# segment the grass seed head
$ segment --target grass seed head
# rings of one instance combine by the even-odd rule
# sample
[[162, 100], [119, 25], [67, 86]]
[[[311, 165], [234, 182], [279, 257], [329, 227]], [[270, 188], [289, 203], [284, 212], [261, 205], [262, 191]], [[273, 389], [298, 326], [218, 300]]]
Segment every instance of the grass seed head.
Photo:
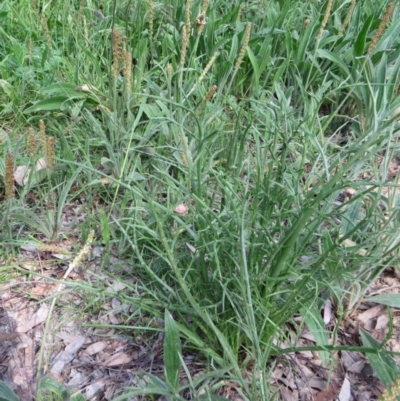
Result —
[[394, 8], [395, 3], [393, 2], [392, 2], [388, 4], [384, 17], [383, 17], [379, 26], [371, 41], [371, 42], [368, 48], [368, 54], [370, 55], [374, 50], [381, 37], [382, 37], [388, 24], [389, 24]]
[[217, 85], [213, 85], [209, 90], [203, 100], [204, 103], [206, 103], [210, 101], [216, 92], [217, 88]]
[[236, 22], [237, 21], [239, 22], [241, 17], [242, 9], [242, 4], [239, 5], [238, 13], [236, 18]]
[[244, 36], [244, 40], [237, 59], [235, 64], [234, 71], [236, 73], [238, 69], [239, 69], [247, 50], [248, 45], [250, 38], [252, 24], [247, 22]]
[[46, 129], [45, 124], [43, 120], [39, 120], [39, 137], [43, 154], [46, 155], [47, 155], [47, 144]]
[[34, 131], [33, 128], [30, 127], [28, 130], [27, 143], [28, 141], [28, 151], [31, 158], [34, 158], [37, 154], [37, 144]]
[[339, 31], [338, 35], [339, 37], [342, 36], [348, 25], [351, 19], [354, 9], [356, 5], [356, 0], [352, 0], [352, 1], [345, 19]]
[[123, 52], [124, 56], [124, 67], [125, 85], [125, 89], [127, 94], [131, 94], [131, 89], [132, 69], [132, 56], [130, 52], [124, 50]]
[[42, 21], [45, 34], [47, 45], [49, 49], [52, 49], [52, 41], [50, 31], [48, 26], [48, 22], [46, 17], [43, 14], [42, 19]]
[[68, 269], [79, 268], [82, 264], [83, 260], [89, 255], [91, 249], [91, 245], [94, 239], [94, 232], [95, 231], [91, 230], [84, 246], [78, 254], [73, 260], [70, 265]]
[[321, 38], [324, 30], [326, 26], [330, 16], [333, 3], [333, 0], [328, 0], [324, 15], [319, 32], [317, 38], [317, 39], [319, 42]]
[[119, 70], [119, 65], [121, 50], [121, 44], [120, 33], [118, 28], [113, 29], [112, 38], [113, 58], [112, 71], [114, 79], [118, 78]]
[[8, 199], [14, 199], [15, 197], [14, 173], [14, 161], [13, 156], [11, 152], [7, 152], [6, 156], [5, 169], [5, 198]]
[[186, 32], [189, 37], [190, 37], [191, 33], [191, 0], [187, 0], [186, 2], [185, 13], [185, 20]]
[[172, 64], [168, 63], [166, 67], [166, 71], [168, 75], [169, 76], [173, 76], [171, 75], [175, 72], [174, 71]]
[[33, 43], [32, 38], [29, 38], [28, 45], [28, 61], [31, 66], [33, 62]]
[[148, 17], [149, 31], [149, 35], [151, 41], [153, 36], [154, 16], [154, 9], [153, 0], [149, 0], [148, 3]]
[[53, 171], [55, 166], [55, 140], [54, 136], [49, 136], [47, 142], [47, 155], [46, 153], [47, 161], [47, 166], [50, 171]]
[[187, 28], [186, 25], [183, 25], [182, 28], [182, 38], [181, 49], [180, 60], [180, 64], [179, 64], [181, 68], [184, 66], [185, 61], [188, 42]]
[[203, 80], [213, 64], [216, 59], [218, 55], [218, 52], [215, 52], [206, 66], [200, 76], [198, 80], [197, 84], [200, 84]]

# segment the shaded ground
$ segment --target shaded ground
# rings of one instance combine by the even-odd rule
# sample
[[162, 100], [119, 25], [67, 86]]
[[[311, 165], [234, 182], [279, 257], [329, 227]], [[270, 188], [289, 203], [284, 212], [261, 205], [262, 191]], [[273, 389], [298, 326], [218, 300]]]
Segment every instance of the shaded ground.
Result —
[[[146, 371], [163, 377], [163, 321], [159, 322], [158, 332], [147, 339], [136, 333], [118, 330], [118, 325], [125, 322], [130, 306], [121, 304], [116, 298], [100, 306], [96, 316], [81, 315], [78, 319], [75, 311], [82, 310], [82, 300], [76, 293], [69, 291], [60, 296], [56, 310], [50, 317], [48, 333], [45, 338], [44, 330], [49, 311], [49, 302], [38, 302], [54, 294], [56, 285], [45, 277], [58, 277], [60, 268], [57, 262], [49, 263], [51, 254], [34, 251], [25, 251], [21, 257], [24, 261], [16, 264], [32, 270], [41, 271], [43, 278], [19, 277], [1, 289], [0, 327], [0, 378], [13, 388], [22, 401], [34, 400], [37, 366], [42, 359], [41, 372], [46, 372], [69, 388], [82, 392], [88, 400], [111, 400], [123, 387], [143, 385], [146, 380]], [[319, 353], [307, 351], [289, 354], [279, 359], [270, 379], [271, 385], [279, 391], [281, 400], [377, 400], [384, 388], [373, 375], [371, 367], [364, 356], [357, 352], [337, 352], [333, 355], [336, 362], [332, 370], [323, 366]], [[370, 303], [362, 303], [355, 312], [341, 324], [336, 345], [360, 345], [359, 327], [366, 329], [380, 342], [384, 339], [388, 331], [389, 320], [385, 306]], [[387, 270], [371, 287], [368, 295], [400, 293], [400, 281], [395, 272]], [[394, 312], [394, 333], [387, 345], [392, 351], [400, 351], [400, 314]], [[89, 262], [84, 274], [76, 272], [70, 279], [87, 281], [95, 270], [99, 276], [98, 259], [94, 258]], [[221, 389], [221, 395], [231, 400], [239, 400], [235, 387], [229, 383]], [[312, 335], [304, 329], [296, 346], [311, 346], [316, 344]], [[324, 310], [328, 330], [333, 329], [336, 323], [335, 314], [327, 303]], [[186, 356], [185, 360], [194, 375], [202, 370], [201, 365], [194, 363], [194, 356]], [[82, 327], [83, 323], [96, 323], [107, 324], [107, 328]], [[107, 278], [113, 288], [122, 292], [124, 285]], [[42, 358], [40, 354], [42, 343], [44, 345]]]

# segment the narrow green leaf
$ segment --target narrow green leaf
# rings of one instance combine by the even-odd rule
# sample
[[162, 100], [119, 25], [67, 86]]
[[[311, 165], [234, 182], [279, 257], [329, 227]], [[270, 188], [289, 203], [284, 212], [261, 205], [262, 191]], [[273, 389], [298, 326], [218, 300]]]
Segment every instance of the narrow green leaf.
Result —
[[[400, 376], [400, 372], [397, 368], [395, 360], [383, 351], [376, 354], [368, 353], [366, 354], [368, 359], [375, 374], [383, 384], [385, 387], [389, 387]], [[378, 349], [381, 344], [376, 340], [367, 332], [361, 328], [360, 333], [362, 342], [364, 346]]]
[[55, 379], [49, 376], [44, 376], [40, 381], [38, 389], [38, 395], [37, 399], [45, 401], [51, 399], [66, 400], [68, 396], [68, 393], [64, 385]]
[[347, 66], [343, 60], [336, 54], [323, 49], [318, 49], [317, 51], [317, 55], [322, 58], [328, 59], [329, 60], [335, 64], [342, 70], [345, 75], [346, 76], [350, 75], [350, 72]]
[[[318, 309], [315, 304], [307, 308], [302, 308], [301, 313], [308, 328], [310, 332], [313, 336], [318, 346], [330, 345], [329, 344], [327, 333], [324, 322]], [[326, 351], [321, 351], [320, 354], [323, 366], [327, 366], [329, 359], [329, 353]]]
[[179, 355], [181, 354], [181, 345], [179, 336], [179, 332], [176, 325], [174, 320], [168, 310], [165, 310], [165, 328], [164, 351], [164, 361], [166, 378], [171, 387], [176, 390], [178, 387], [179, 376], [179, 372], [181, 364]]
[[365, 301], [370, 302], [374, 302], [380, 304], [386, 305], [392, 307], [400, 308], [400, 294], [383, 294], [385, 295], [380, 295], [364, 298]]
[[0, 401], [19, 401], [18, 397], [16, 395], [4, 382], [0, 381]]
[[49, 51], [48, 45], [47, 47], [46, 45], [42, 55], [41, 62], [41, 67], [44, 68], [48, 55]]
[[370, 15], [369, 17], [364, 24], [364, 25], [358, 36], [356, 41], [354, 45], [354, 48], [353, 53], [355, 57], [359, 57], [363, 55], [364, 53], [366, 41], [367, 36], [371, 25], [373, 20], [373, 15]]
[[103, 240], [104, 243], [107, 249], [109, 249], [110, 243], [110, 231], [108, 219], [104, 209], [101, 209], [99, 214], [100, 220], [101, 232]]

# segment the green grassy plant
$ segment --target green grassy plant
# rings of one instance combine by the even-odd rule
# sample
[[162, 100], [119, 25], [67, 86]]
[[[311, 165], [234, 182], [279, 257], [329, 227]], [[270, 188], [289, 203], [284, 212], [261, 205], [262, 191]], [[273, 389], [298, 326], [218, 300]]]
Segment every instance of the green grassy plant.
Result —
[[[352, 4], [352, 18], [346, 20], [348, 8], [335, 0], [328, 5], [316, 2], [268, 1], [259, 9], [259, 1], [215, 1], [206, 7], [201, 1], [125, 2], [89, 2], [81, 9], [72, 1], [50, 3], [38, 1], [36, 10], [28, 1], [12, 1], [2, 4], [1, 75], [1, 113], [8, 138], [0, 144], [3, 154], [12, 149], [17, 165], [28, 155], [24, 134], [42, 118], [50, 135], [56, 137], [56, 166], [43, 180], [18, 189], [15, 199], [7, 200], [8, 214], [4, 240], [11, 248], [29, 235], [43, 235], [47, 240], [88, 233], [89, 228], [96, 229], [97, 240], [105, 244], [104, 267], [112, 254], [132, 268], [116, 275], [124, 282], [133, 274], [138, 284], [118, 293], [104, 292], [103, 284], [76, 286], [77, 290], [111, 296], [136, 307], [136, 312], [126, 317], [127, 327], [144, 313], [163, 319], [167, 329], [175, 334], [164, 344], [178, 344], [199, 356], [211, 372], [184, 389], [176, 382], [181, 352], [170, 351], [165, 380], [153, 378], [148, 388], [132, 390], [134, 394], [163, 394], [179, 400], [185, 390], [197, 397], [207, 382], [215, 390], [226, 380], [233, 381], [244, 399], [270, 399], [267, 367], [271, 368], [275, 357], [286, 353], [280, 344], [291, 341], [284, 324], [289, 322], [299, 333], [305, 323], [314, 334], [325, 365], [330, 363], [328, 335], [319, 312], [324, 300], [333, 298], [340, 320], [360, 301], [370, 285], [386, 266], [395, 266], [398, 260], [399, 200], [397, 181], [388, 177], [389, 162], [397, 153], [400, 52], [398, 6], [387, 18], [387, 4]], [[67, 205], [79, 203], [85, 223], [75, 222], [68, 228], [61, 224]], [[196, 22], [197, 11], [206, 10], [200, 34]], [[189, 208], [185, 215], [173, 211], [181, 203]], [[39, 201], [35, 206], [28, 202], [33, 190]], [[304, 319], [300, 324], [293, 319], [299, 312]], [[340, 198], [350, 188], [354, 196]], [[3, 178], [5, 166], [0, 163], [0, 173]], [[189, 25], [187, 3], [192, 15]], [[214, 84], [215, 94], [207, 96]]]

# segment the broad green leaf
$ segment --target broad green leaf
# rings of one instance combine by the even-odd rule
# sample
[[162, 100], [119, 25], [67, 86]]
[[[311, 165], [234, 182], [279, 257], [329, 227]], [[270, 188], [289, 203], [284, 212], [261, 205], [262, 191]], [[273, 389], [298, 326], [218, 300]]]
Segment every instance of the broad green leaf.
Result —
[[33, 105], [24, 110], [24, 113], [29, 113], [41, 111], [49, 111], [60, 110], [65, 102], [71, 99], [67, 96], [56, 96], [51, 98], [38, 101]]
[[181, 364], [179, 355], [181, 354], [181, 345], [179, 335], [179, 331], [176, 325], [174, 320], [168, 310], [165, 310], [165, 320], [164, 318], [165, 326], [164, 351], [164, 362], [166, 378], [171, 387], [176, 390], [178, 387], [179, 376], [179, 372]]
[[[376, 354], [367, 353], [367, 357], [375, 374], [383, 384], [386, 388], [387, 387], [391, 386], [395, 380], [399, 377], [400, 373], [397, 367], [397, 365], [393, 358], [391, 357], [383, 350], [383, 351]], [[362, 342], [365, 347], [375, 348], [378, 349], [381, 344], [365, 330], [361, 329], [360, 334]]]
[[0, 401], [19, 401], [18, 397], [16, 395], [4, 382], [0, 381]]
[[370, 302], [374, 302], [380, 304], [386, 305], [392, 307], [400, 308], [400, 294], [383, 294], [385, 295], [380, 295], [364, 298], [365, 301]]

